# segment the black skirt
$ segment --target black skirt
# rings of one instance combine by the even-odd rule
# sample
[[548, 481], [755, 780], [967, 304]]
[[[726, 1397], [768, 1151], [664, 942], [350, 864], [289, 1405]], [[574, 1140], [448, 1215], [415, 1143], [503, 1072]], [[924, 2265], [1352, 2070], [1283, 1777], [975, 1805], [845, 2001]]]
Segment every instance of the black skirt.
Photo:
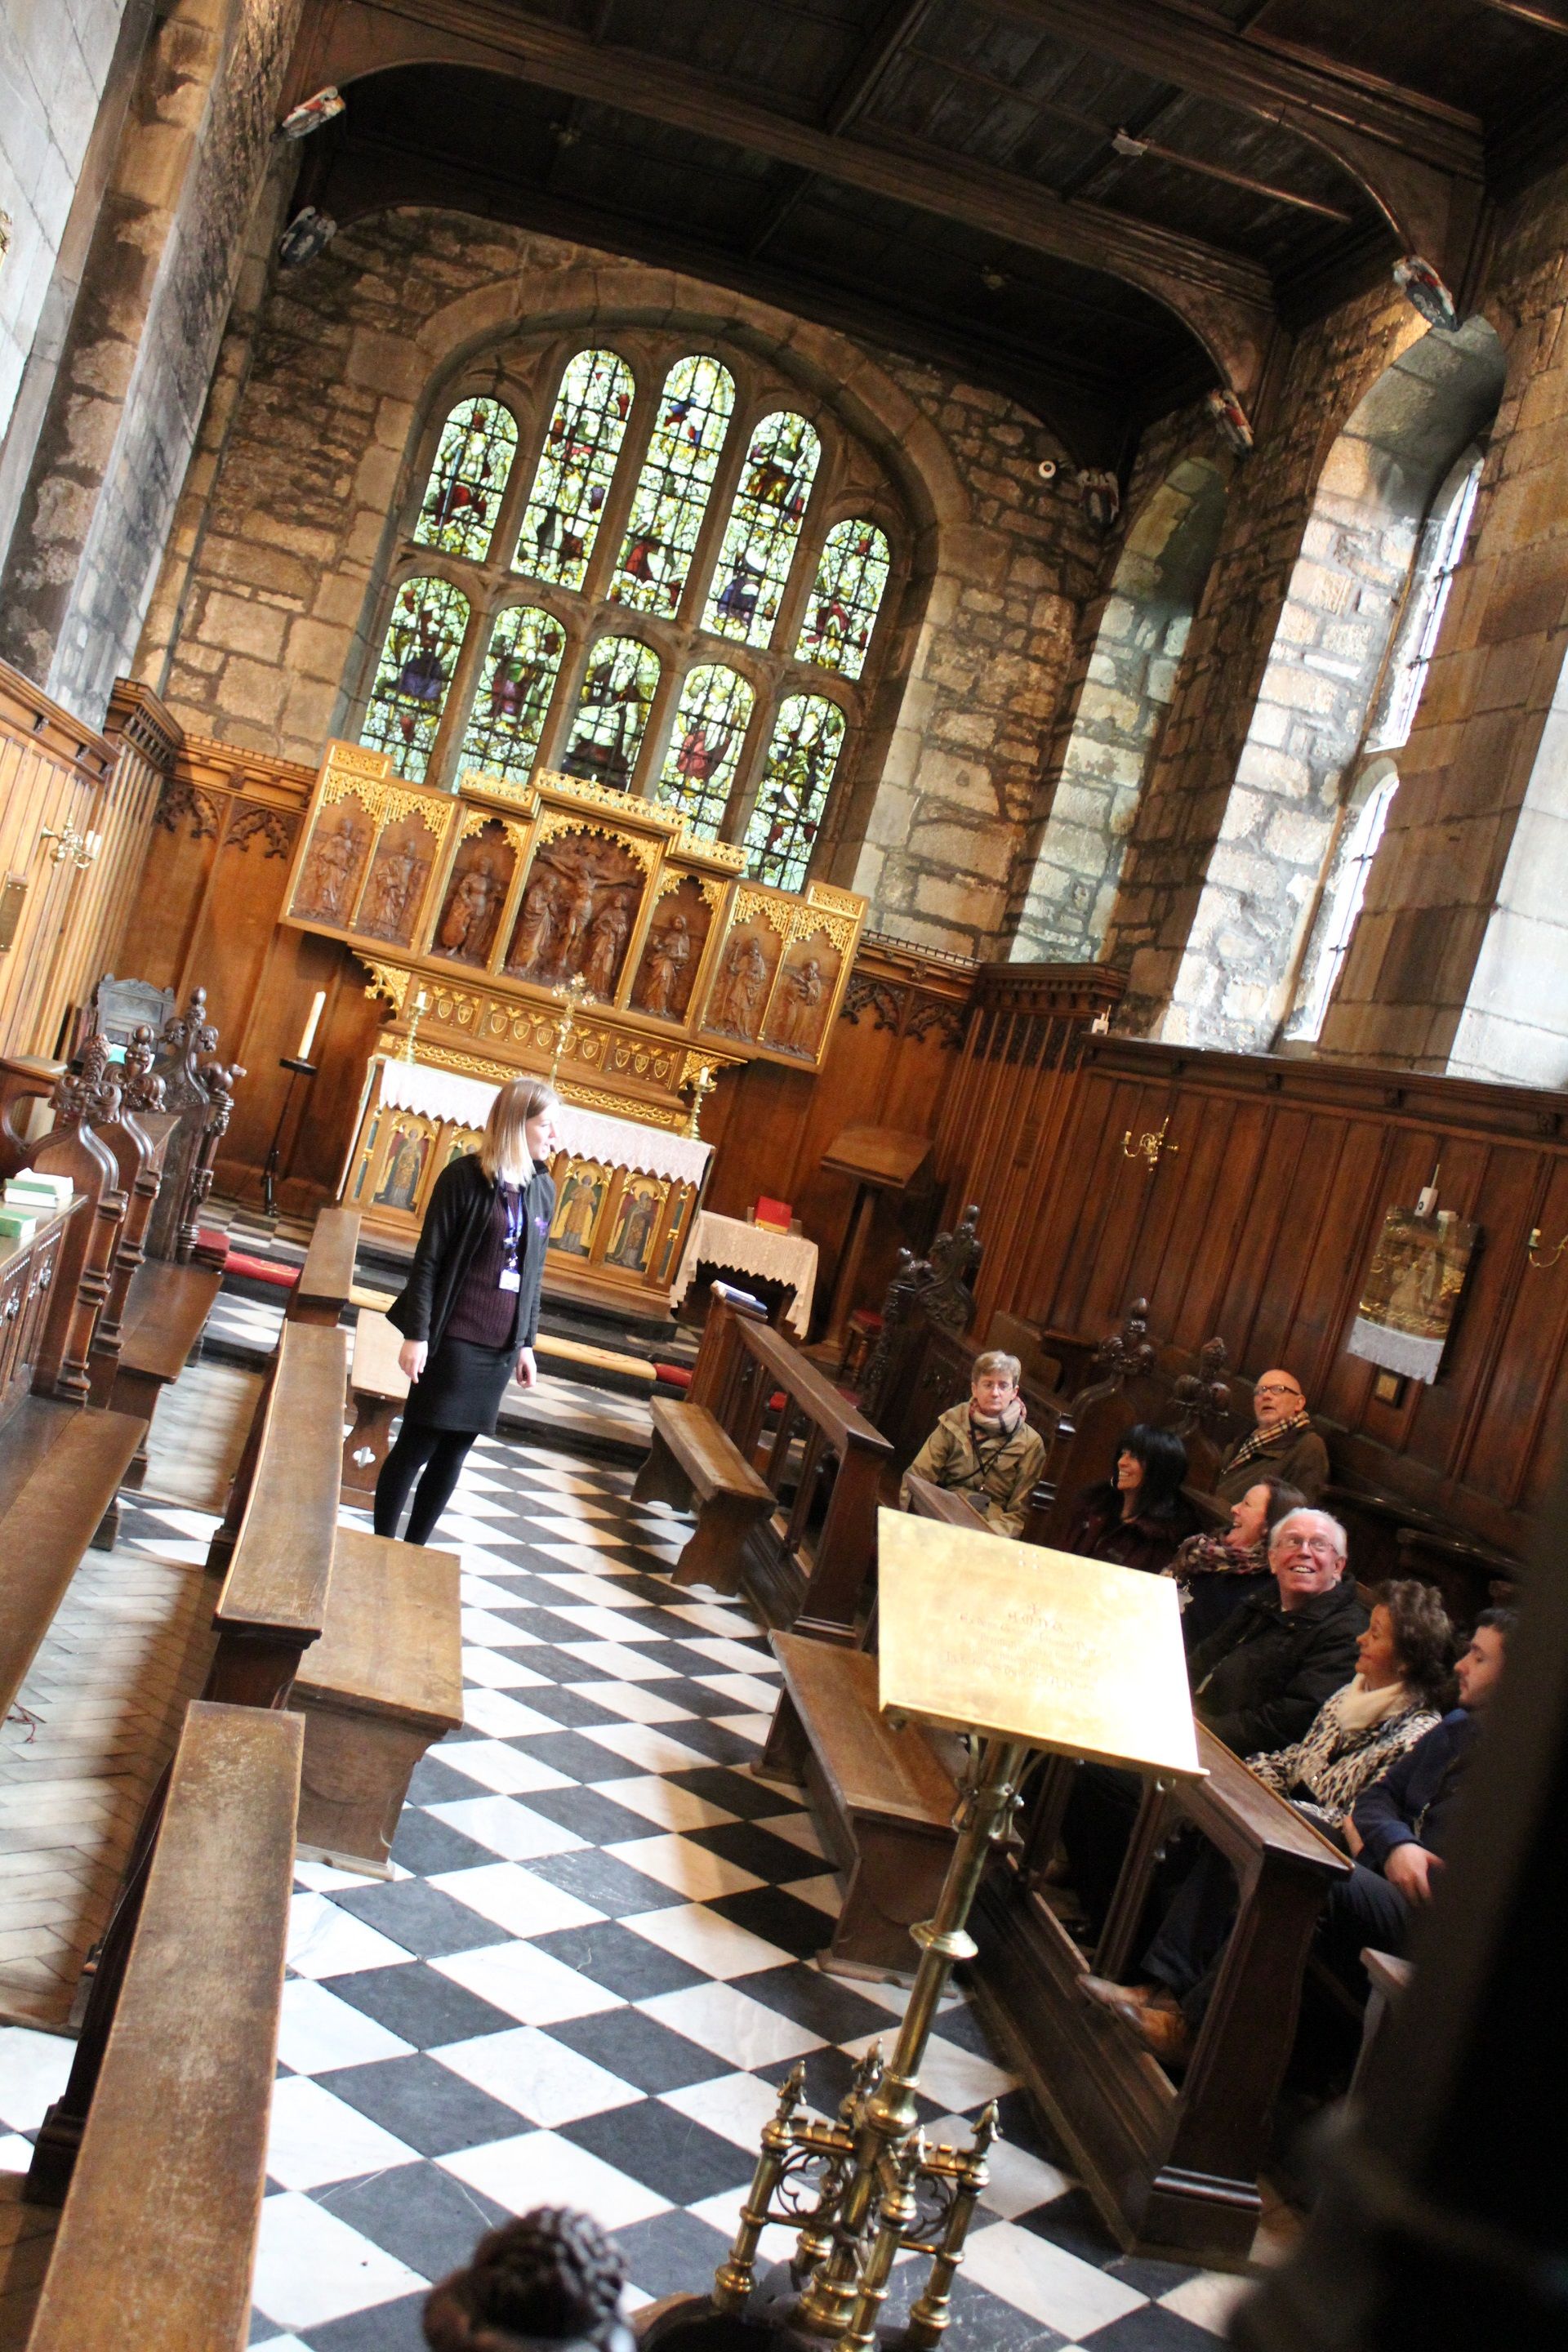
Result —
[[494, 1349], [462, 1339], [444, 1339], [428, 1359], [419, 1381], [411, 1386], [403, 1418], [408, 1424], [447, 1432], [494, 1435], [500, 1402], [516, 1364], [518, 1349], [510, 1345]]

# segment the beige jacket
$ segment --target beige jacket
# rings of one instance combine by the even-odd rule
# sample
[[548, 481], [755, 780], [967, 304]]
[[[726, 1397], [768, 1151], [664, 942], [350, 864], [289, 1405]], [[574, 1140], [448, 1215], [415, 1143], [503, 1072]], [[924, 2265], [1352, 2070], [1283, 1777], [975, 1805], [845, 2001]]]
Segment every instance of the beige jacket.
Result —
[[[994, 1532], [1015, 1538], [1022, 1535], [1030, 1494], [1043, 1474], [1046, 1459], [1045, 1443], [1026, 1420], [1003, 1442], [983, 1440], [977, 1448], [967, 1400], [943, 1412], [906, 1474], [922, 1476], [940, 1487], [968, 1493], [984, 1509]], [[900, 1498], [908, 1508], [907, 1476]]]

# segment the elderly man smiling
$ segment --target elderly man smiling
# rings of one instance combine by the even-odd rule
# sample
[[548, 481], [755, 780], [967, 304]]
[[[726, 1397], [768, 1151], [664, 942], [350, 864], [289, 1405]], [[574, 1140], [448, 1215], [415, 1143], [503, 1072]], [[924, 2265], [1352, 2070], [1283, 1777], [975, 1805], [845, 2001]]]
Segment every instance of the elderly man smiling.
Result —
[[1194, 1712], [1212, 1732], [1241, 1757], [1282, 1747], [1302, 1737], [1325, 1698], [1350, 1680], [1356, 1668], [1356, 1642], [1369, 1622], [1353, 1580], [1346, 1575], [1346, 1538], [1342, 1525], [1326, 1512], [1301, 1508], [1286, 1515], [1272, 1531], [1268, 1552], [1273, 1589], [1251, 1594], [1188, 1659]]
[[1215, 1492], [1221, 1500], [1235, 1504], [1260, 1477], [1274, 1476], [1296, 1487], [1310, 1504], [1317, 1501], [1330, 1475], [1327, 1449], [1311, 1423], [1301, 1386], [1289, 1371], [1274, 1368], [1260, 1374], [1254, 1387], [1255, 1429], [1232, 1448], [1215, 1482]]

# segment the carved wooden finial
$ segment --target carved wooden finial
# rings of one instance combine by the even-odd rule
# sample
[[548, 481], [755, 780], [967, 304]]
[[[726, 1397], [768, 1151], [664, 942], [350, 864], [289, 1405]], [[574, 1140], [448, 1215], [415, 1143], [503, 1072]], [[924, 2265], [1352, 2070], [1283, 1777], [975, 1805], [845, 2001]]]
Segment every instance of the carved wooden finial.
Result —
[[78, 1057], [77, 1066], [66, 1071], [57, 1083], [51, 1098], [56, 1113], [56, 1126], [67, 1129], [118, 1118], [121, 1106], [121, 1091], [116, 1068], [110, 1061], [108, 1039], [99, 1034], [87, 1040]]
[[130, 1111], [160, 1111], [164, 1108], [165, 1080], [153, 1074], [154, 1045], [153, 1029], [144, 1024], [137, 1026], [125, 1051], [121, 1071], [124, 1107]]

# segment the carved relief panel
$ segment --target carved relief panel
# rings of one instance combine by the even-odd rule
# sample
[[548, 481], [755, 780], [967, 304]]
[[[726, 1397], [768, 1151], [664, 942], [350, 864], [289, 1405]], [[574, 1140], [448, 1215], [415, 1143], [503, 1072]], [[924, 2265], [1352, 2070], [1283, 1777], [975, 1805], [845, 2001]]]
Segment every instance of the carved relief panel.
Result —
[[516, 866], [517, 852], [513, 828], [498, 817], [484, 821], [460, 842], [449, 875], [431, 940], [431, 952], [473, 967], [483, 967], [489, 953]]
[[354, 929], [396, 945], [408, 947], [438, 844], [438, 836], [419, 811], [410, 811], [384, 825], [375, 844], [354, 918]]
[[632, 1007], [650, 1015], [678, 1023], [685, 1020], [712, 924], [714, 893], [695, 876], [687, 875], [663, 891], [655, 908], [630, 996]]
[[356, 797], [346, 796], [319, 808], [295, 888], [289, 910], [298, 919], [346, 928], [369, 859], [374, 830], [371, 814]]
[[785, 954], [763, 1026], [763, 1041], [774, 1049], [814, 1063], [822, 1048], [824, 1027], [836, 995], [843, 961], [843, 950], [825, 927], [794, 941]]
[[742, 891], [737, 900], [736, 913], [716, 968], [703, 1024], [705, 1030], [751, 1044], [758, 1044], [772, 986], [784, 953], [788, 919], [763, 893]]
[[647, 846], [595, 828], [575, 825], [546, 832], [538, 845], [503, 966], [509, 976], [552, 987], [580, 974], [596, 998], [613, 1002], [646, 890], [650, 856]]

